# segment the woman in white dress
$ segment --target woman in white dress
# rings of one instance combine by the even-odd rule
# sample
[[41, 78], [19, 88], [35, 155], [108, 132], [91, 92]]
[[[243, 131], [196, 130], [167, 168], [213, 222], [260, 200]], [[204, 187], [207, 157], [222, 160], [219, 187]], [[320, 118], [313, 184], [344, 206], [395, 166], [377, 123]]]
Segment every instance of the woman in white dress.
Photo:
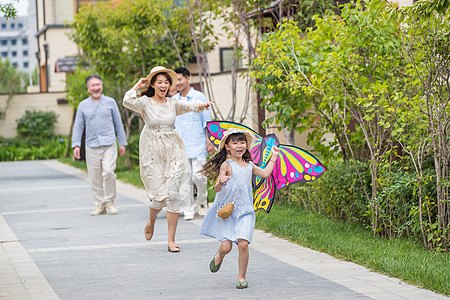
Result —
[[[141, 133], [139, 144], [140, 174], [150, 201], [149, 218], [145, 227], [145, 238], [151, 241], [157, 215], [163, 207], [167, 207], [168, 239], [168, 251], [173, 252], [179, 252], [180, 248], [175, 242], [175, 237], [179, 214], [181, 208], [187, 206], [189, 194], [189, 172], [188, 163], [183, 142], [174, 129], [175, 116], [189, 112], [200, 112], [210, 107], [213, 102], [193, 102], [181, 101], [167, 97], [169, 91], [176, 85], [177, 77], [175, 71], [161, 67], [154, 67], [146, 78], [141, 78], [125, 95], [123, 101], [124, 107], [139, 113], [146, 124]], [[137, 97], [137, 91], [142, 89], [141, 95]]]

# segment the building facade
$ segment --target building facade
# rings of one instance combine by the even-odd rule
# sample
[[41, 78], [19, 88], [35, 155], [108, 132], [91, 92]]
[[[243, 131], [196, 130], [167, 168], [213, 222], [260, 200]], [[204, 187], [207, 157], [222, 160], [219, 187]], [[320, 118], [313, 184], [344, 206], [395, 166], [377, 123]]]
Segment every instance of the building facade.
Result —
[[75, 1], [71, 0], [35, 0], [36, 22], [37, 30], [35, 37], [37, 40], [37, 51], [36, 55], [38, 60], [39, 68], [39, 92], [60, 92], [65, 90], [65, 73], [59, 72], [56, 67], [58, 59], [68, 57], [78, 56], [78, 47], [69, 39], [68, 35], [71, 31], [70, 27], [64, 23], [73, 20], [73, 16], [77, 9]]
[[28, 16], [19, 16], [14, 19], [9, 19], [7, 20], [2, 18], [0, 24], [0, 55], [3, 59], [7, 58], [16, 69], [28, 74], [31, 73], [36, 65], [35, 55], [31, 46], [33, 40], [30, 39], [30, 25]]

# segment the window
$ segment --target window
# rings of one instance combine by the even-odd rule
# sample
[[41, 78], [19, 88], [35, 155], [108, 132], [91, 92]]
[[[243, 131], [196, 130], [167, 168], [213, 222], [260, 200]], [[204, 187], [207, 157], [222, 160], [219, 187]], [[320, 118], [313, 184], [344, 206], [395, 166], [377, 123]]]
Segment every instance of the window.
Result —
[[26, 50], [23, 51], [23, 56], [26, 57], [28, 56], [28, 51]]
[[23, 65], [24, 68], [28, 68], [29, 64], [28, 62], [24, 62]]
[[16, 45], [17, 44], [17, 40], [16, 39], [12, 39], [11, 41], [11, 45]]
[[11, 64], [14, 66], [12, 67], [17, 68], [18, 66], [19, 65], [15, 62]]
[[7, 57], [8, 56], [8, 52], [1, 52], [1, 57]]
[[17, 51], [13, 51], [11, 52], [12, 56], [13, 57], [17, 57]]
[[6, 23], [2, 23], [1, 25], [1, 29], [6, 29], [7, 25]]
[[23, 23], [18, 23], [18, 28], [23, 28]]
[[25, 45], [29, 44], [28, 43], [28, 42], [27, 38], [23, 38], [22, 40], [22, 44]]
[[11, 29], [15, 29], [15, 23], [11, 23], [10, 26]]
[[0, 45], [5, 46], [7, 45], [7, 40], [1, 40], [0, 43]]
[[[224, 72], [231, 71], [233, 61], [234, 49], [232, 48], [220, 48], [220, 62], [221, 72]], [[242, 59], [238, 57], [238, 69], [241, 69], [243, 64]]]

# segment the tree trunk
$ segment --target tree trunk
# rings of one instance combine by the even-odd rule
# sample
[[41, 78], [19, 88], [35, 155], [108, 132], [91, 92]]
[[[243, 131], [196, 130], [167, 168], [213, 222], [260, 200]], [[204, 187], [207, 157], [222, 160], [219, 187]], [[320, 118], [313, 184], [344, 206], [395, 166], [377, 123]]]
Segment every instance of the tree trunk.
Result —
[[67, 149], [66, 150], [66, 154], [65, 152], [64, 157], [68, 157], [70, 152], [71, 154], [72, 152], [72, 145], [71, 141], [72, 137], [74, 124], [76, 116], [77, 110], [75, 107], [73, 110], [73, 114], [71, 124], [69, 133]]
[[286, 130], [285, 128], [282, 128], [282, 131], [284, 136], [286, 140], [286, 144], [293, 145], [295, 145], [295, 130], [293, 129]]

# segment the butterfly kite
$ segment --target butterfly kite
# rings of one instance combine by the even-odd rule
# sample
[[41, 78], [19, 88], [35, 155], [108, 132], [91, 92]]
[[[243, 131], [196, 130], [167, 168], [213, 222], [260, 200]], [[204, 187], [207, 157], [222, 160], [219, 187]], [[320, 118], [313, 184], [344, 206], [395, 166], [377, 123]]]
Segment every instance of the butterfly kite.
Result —
[[224, 121], [209, 121], [207, 124], [207, 132], [208, 138], [217, 149], [224, 132], [231, 128], [236, 128], [249, 131], [255, 136], [255, 141], [253, 145], [249, 150], [254, 164], [262, 168], [265, 168], [271, 156], [271, 150], [274, 145], [280, 148], [280, 152], [273, 171], [271, 175], [266, 179], [253, 175], [252, 180], [252, 184], [254, 191], [253, 202], [255, 211], [261, 209], [268, 213], [272, 205], [276, 190], [281, 189], [293, 183], [314, 181], [320, 177], [326, 170], [326, 169], [319, 160], [306, 151], [294, 146], [280, 144], [276, 135], [272, 133], [263, 137], [250, 128], [244, 125], [232, 122]]

